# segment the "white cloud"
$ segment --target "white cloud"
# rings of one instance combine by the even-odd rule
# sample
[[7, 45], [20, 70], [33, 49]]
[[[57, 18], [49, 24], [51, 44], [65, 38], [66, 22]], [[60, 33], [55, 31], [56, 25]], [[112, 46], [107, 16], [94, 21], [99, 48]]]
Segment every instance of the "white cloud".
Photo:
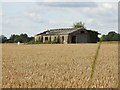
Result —
[[3, 16], [3, 13], [1, 11], [0, 16]]
[[28, 13], [30, 14], [26, 14], [31, 17], [36, 17], [36, 14], [34, 13]]
[[32, 6], [30, 3], [31, 6], [30, 7], [26, 7], [26, 11], [24, 11], [24, 17], [21, 18], [17, 17], [16, 19], [12, 18], [11, 19], [5, 18], [7, 20], [3, 22], [7, 23], [4, 25], [8, 25], [9, 26], [5, 27], [6, 33], [11, 32], [9, 29], [13, 30], [13, 32], [18, 32], [14, 30], [19, 30], [19, 33], [25, 31], [33, 35], [34, 34], [41, 32], [47, 29], [54, 28], [63, 28], [72, 27], [73, 23], [81, 21], [85, 22], [85, 26], [89, 28], [87, 29], [95, 29], [102, 33], [106, 33], [110, 31], [111, 30], [117, 30], [117, 22], [118, 16], [117, 18], [118, 12], [117, 7], [117, 3], [96, 3], [97, 5], [97, 7], [77, 7], [76, 8], [70, 7], [66, 8], [56, 7], [49, 7], [37, 5], [35, 6], [36, 5]]
[[109, 9], [113, 8], [113, 5], [108, 3], [104, 3], [101, 5], [105, 8], [109, 8]]
[[[73, 0], [0, 0], [0, 2], [73, 2]], [[74, 0], [74, 2], [119, 2], [119, 0]]]
[[94, 2], [38, 2], [38, 5], [42, 6], [51, 7], [60, 7], [64, 8], [62, 7], [66, 8], [75, 7], [73, 8], [84, 7], [82, 8], [86, 7], [90, 7], [88, 8], [93, 7], [97, 7], [97, 4]]
[[87, 19], [86, 23], [93, 23], [94, 19], [90, 18], [88, 19]]
[[[74, 2], [119, 2], [119, 0], [74, 0]], [[42, 2], [40, 1], [45, 2], [73, 2], [73, 0], [37, 0], [37, 2]]]
[[36, 23], [45, 24], [46, 24], [50, 21], [44, 17], [39, 13], [32, 12], [34, 13], [25, 13], [26, 17], [27, 18], [31, 20]]
[[[37, 16], [37, 14], [41, 15], [42, 20], [46, 22], [43, 22], [49, 24], [51, 23], [53, 27], [57, 25], [58, 27], [58, 23], [61, 27], [62, 25], [65, 26], [66, 24], [66, 27], [72, 25], [71, 23], [77, 22], [81, 20], [81, 21], [85, 22], [88, 26], [89, 27], [93, 28], [94, 29], [96, 27], [100, 27], [98, 28], [102, 27], [103, 30], [103, 28], [106, 29], [110, 29], [110, 27], [107, 26], [111, 26], [111, 30], [113, 28], [115, 27], [112, 27], [112, 23], [113, 25], [113, 26], [117, 24], [117, 11], [115, 7], [116, 7], [117, 3], [95, 3], [99, 5], [98, 6], [93, 8], [88, 7], [80, 8], [81, 7], [73, 8], [71, 7], [66, 9], [66, 8], [49, 7], [48, 8], [46, 7], [40, 7], [37, 9], [33, 10], [33, 12], [37, 12], [36, 15], [36, 17], [37, 19], [34, 20], [40, 20], [39, 16], [38, 18]], [[49, 15], [50, 16], [46, 16], [47, 20], [46, 21], [42, 18], [46, 18], [45, 17], [45, 15]], [[102, 26], [104, 25], [101, 25], [101, 23], [105, 24], [104, 27]], [[59, 18], [61, 19], [56, 19]]]

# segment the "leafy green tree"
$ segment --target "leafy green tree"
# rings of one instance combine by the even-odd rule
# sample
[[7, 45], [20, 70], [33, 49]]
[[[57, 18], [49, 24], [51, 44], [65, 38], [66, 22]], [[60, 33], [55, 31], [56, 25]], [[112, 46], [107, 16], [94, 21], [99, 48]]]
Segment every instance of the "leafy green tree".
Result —
[[5, 43], [7, 41], [7, 37], [6, 37], [3, 35], [1, 35], [0, 38], [0, 43]]
[[80, 21], [80, 22], [75, 23], [73, 26], [75, 28], [85, 28], [85, 23], [84, 23]]
[[33, 41], [34, 40], [35, 42], [34, 37], [28, 37], [29, 40], [27, 41]]
[[18, 35], [17, 34], [14, 40], [14, 43], [21, 42], [22, 42], [22, 40], [20, 36]]
[[34, 37], [28, 37], [28, 35], [26, 34], [22, 34], [18, 35], [12, 34], [9, 39], [6, 39], [8, 38], [3, 35], [0, 36], [0, 43], [15, 43], [19, 42], [23, 43], [27, 43], [31, 41], [31, 42], [35, 42]]
[[104, 39], [106, 35], [102, 35], [102, 38], [101, 36], [100, 41], [104, 41]]
[[113, 31], [112, 31], [108, 33], [107, 37], [109, 41], [113, 41], [114, 39], [113, 38], [117, 33]]
[[23, 43], [27, 43], [29, 40], [29, 38], [27, 34], [20, 34], [21, 42]]
[[118, 41], [120, 41], [120, 34], [116, 34], [113, 36], [113, 40]]
[[109, 32], [107, 35], [103, 35], [102, 34], [101, 41], [120, 41], [120, 34], [113, 31]]
[[11, 35], [9, 40], [7, 41], [10, 43], [14, 43], [14, 42], [16, 35], [14, 34], [12, 35]]

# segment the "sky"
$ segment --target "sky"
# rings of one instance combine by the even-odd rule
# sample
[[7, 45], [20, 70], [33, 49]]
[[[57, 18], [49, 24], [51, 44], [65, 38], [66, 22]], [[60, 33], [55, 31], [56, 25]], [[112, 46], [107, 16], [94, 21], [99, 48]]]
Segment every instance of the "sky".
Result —
[[50, 1], [50, 2], [43, 0], [45, 1], [37, 2], [2, 2], [2, 4], [0, 4], [0, 7], [3, 9], [0, 9], [0, 17], [1, 15], [0, 19], [2, 19], [2, 23], [0, 20], [0, 24], [2, 24], [2, 28], [0, 28], [0, 29], [2, 32], [2, 34], [8, 37], [10, 37], [11, 34], [17, 34], [26, 33], [30, 36], [34, 36], [34, 35], [46, 30], [50, 29], [59, 28], [72, 28], [74, 23], [81, 21], [85, 23], [86, 28], [91, 30], [95, 30], [102, 34], [106, 34], [110, 31], [114, 31], [118, 32], [118, 3], [116, 2], [53, 2], [53, 0]]

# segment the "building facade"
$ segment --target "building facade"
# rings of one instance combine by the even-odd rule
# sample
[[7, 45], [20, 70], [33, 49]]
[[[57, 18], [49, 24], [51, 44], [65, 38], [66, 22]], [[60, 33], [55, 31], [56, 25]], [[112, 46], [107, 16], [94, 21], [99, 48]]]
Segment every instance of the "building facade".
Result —
[[60, 43], [65, 43], [63, 44], [72, 43], [97, 43], [99, 39], [98, 36], [99, 33], [95, 31], [88, 30], [83, 28], [67, 28], [63, 29], [51, 29], [43, 32], [39, 34], [35, 35], [35, 41], [39, 41], [40, 40], [42, 42], [49, 42], [47, 41], [52, 42], [58, 39], [59, 38]]

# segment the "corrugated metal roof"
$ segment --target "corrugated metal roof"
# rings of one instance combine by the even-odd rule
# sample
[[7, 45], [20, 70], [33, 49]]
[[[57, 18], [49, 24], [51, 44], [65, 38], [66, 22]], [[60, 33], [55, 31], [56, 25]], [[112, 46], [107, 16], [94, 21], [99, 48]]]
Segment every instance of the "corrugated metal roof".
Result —
[[[36, 35], [55, 35], [68, 34], [74, 32], [78, 30], [85, 30], [87, 29], [81, 28], [66, 28], [62, 29], [51, 29], [43, 32], [39, 34]], [[93, 32], [94, 31], [88, 30], [87, 31]], [[98, 33], [97, 31], [96, 33]]]
[[51, 29], [37, 35], [43, 34], [50, 35], [63, 34], [68, 34], [78, 30], [83, 30], [83, 28], [67, 28], [63, 29]]
[[48, 34], [68, 34], [78, 30], [79, 29], [68, 30], [70, 29], [66, 30], [51, 30], [45, 33]]

